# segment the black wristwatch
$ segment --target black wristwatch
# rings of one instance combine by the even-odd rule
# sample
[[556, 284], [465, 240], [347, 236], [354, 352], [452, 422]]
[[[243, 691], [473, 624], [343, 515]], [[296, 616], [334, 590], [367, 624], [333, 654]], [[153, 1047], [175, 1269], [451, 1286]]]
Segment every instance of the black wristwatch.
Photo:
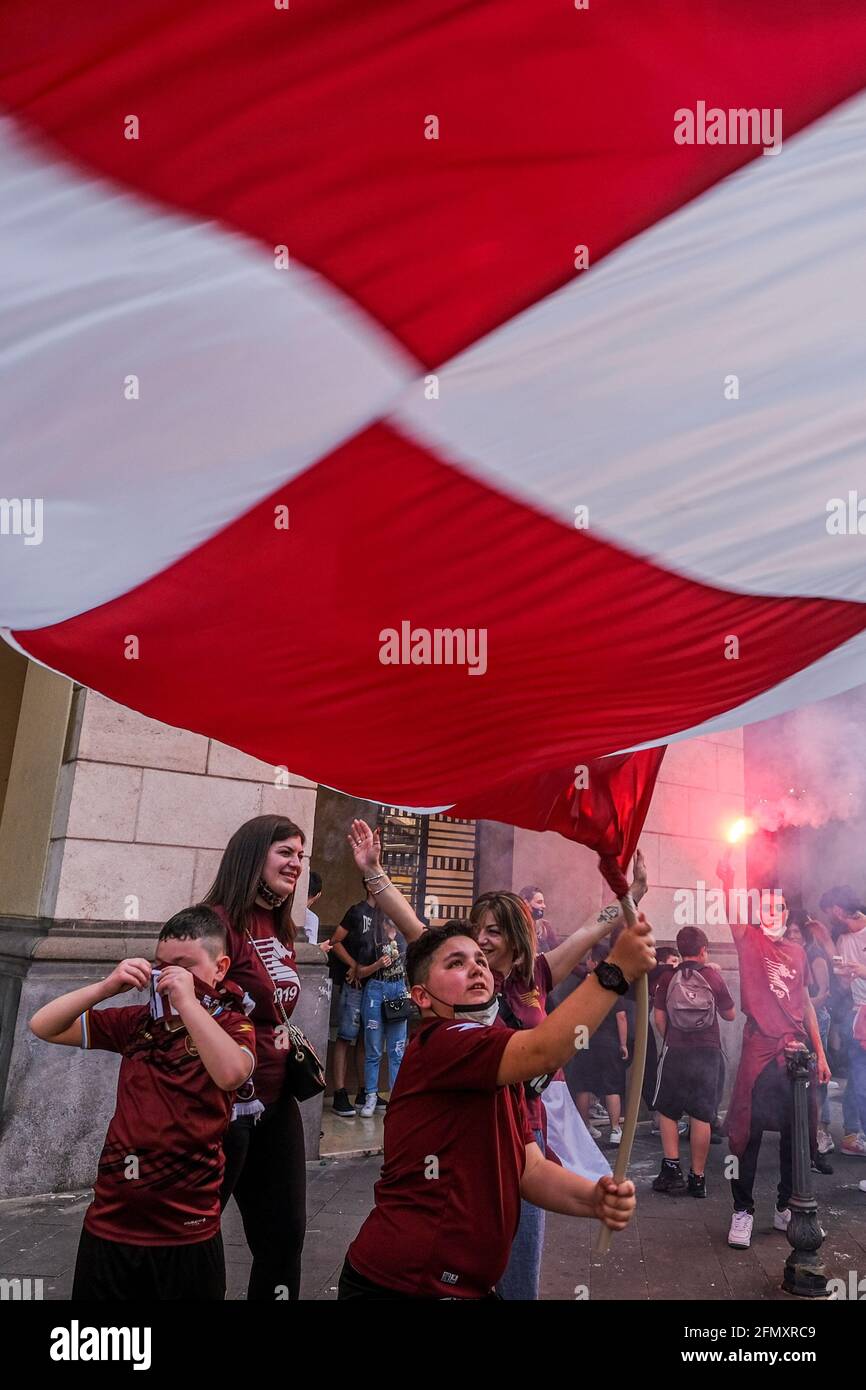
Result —
[[629, 986], [621, 970], [616, 964], [606, 961], [602, 961], [597, 966], [595, 972], [599, 984], [606, 989], [611, 990], [620, 995], [627, 993]]

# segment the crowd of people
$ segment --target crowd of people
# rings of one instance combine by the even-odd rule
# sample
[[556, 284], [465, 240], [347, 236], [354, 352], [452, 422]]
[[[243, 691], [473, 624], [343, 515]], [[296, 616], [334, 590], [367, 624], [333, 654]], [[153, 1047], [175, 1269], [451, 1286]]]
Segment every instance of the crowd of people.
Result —
[[[636, 981], [649, 976], [652, 1002], [645, 1097], [663, 1148], [654, 1195], [705, 1197], [707, 1153], [721, 1138], [720, 1110], [725, 1080], [722, 1026], [735, 1018], [735, 1003], [700, 927], [681, 928], [675, 946], [657, 947], [644, 914], [628, 929], [615, 902], [560, 940], [553, 931], [539, 885], [481, 894], [466, 920], [430, 928], [386, 875], [377, 832], [356, 819], [347, 837], [364, 893], [325, 942], [315, 911], [323, 880], [311, 871], [303, 933], [326, 953], [334, 989], [333, 1110], [342, 1120], [386, 1111], [383, 1167], [371, 1212], [349, 1248], [339, 1285], [339, 1299], [537, 1299], [547, 1210], [597, 1219], [613, 1230], [624, 1229], [636, 1208], [634, 1184], [615, 1181], [599, 1143], [605, 1121], [611, 1153], [621, 1141], [622, 1104], [634, 1045]], [[206, 899], [172, 917], [161, 930], [153, 960], [125, 959], [101, 980], [45, 1004], [30, 1021], [35, 1035], [48, 1042], [120, 1053], [117, 1097], [79, 1243], [73, 1299], [223, 1299], [226, 1283], [219, 1214], [234, 1195], [252, 1257], [248, 1299], [298, 1299], [305, 1228], [305, 1156], [300, 1103], [325, 1088], [320, 1062], [292, 1018], [300, 993], [291, 907], [304, 856], [305, 833], [285, 817], [263, 815], [242, 825], [229, 841]], [[745, 1024], [740, 1060], [725, 1120], [732, 1165], [730, 1245], [744, 1249], [752, 1241], [755, 1175], [764, 1132], [780, 1133], [780, 1170], [774, 1225], [786, 1229], [792, 1192], [791, 1094], [785, 1049], [805, 1046], [814, 1057], [811, 1139], [814, 1170], [830, 1170], [829, 1087], [832, 1071], [845, 1070], [843, 1154], [866, 1158], [866, 918], [850, 888], [835, 888], [820, 899], [826, 925], [779, 899], [752, 925], [731, 920]], [[149, 990], [149, 1004], [97, 1007], [128, 990]], [[638, 852], [630, 891], [637, 904], [647, 890], [646, 868]], [[679, 1151], [687, 1133], [690, 1167], [684, 1176]], [[382, 1062], [388, 1067], [388, 1100], [378, 1090]], [[350, 1101], [348, 1070], [354, 1058], [357, 1096]]]

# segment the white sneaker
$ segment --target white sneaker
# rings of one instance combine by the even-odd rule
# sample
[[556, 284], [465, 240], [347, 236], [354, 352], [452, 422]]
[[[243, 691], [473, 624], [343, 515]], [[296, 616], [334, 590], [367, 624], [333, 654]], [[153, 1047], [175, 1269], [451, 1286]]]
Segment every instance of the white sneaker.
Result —
[[866, 1193], [866, 1180], [863, 1180], [858, 1183], [859, 1188], [862, 1192]]
[[590, 1123], [588, 1126], [588, 1132], [593, 1140], [599, 1140], [602, 1136], [602, 1131]]
[[376, 1091], [366, 1093], [365, 1102], [360, 1112], [362, 1118], [370, 1118], [374, 1116], [376, 1110], [377, 1096]]
[[599, 1121], [603, 1123], [609, 1123], [609, 1119], [606, 1109], [597, 1103], [591, 1106], [589, 1113], [591, 1119]]
[[825, 1155], [834, 1151], [835, 1145], [830, 1133], [826, 1129], [819, 1128], [817, 1132], [817, 1146], [819, 1154]]
[[609, 1140], [610, 1144], [616, 1146], [620, 1145], [622, 1138], [622, 1129], [620, 1125], [611, 1129]]
[[781, 1211], [774, 1207], [774, 1216], [773, 1221], [774, 1229], [784, 1232], [787, 1230], [791, 1220], [791, 1211], [788, 1207]]
[[750, 1245], [754, 1218], [750, 1213], [743, 1211], [734, 1211], [728, 1235], [728, 1243], [731, 1248], [748, 1249]]

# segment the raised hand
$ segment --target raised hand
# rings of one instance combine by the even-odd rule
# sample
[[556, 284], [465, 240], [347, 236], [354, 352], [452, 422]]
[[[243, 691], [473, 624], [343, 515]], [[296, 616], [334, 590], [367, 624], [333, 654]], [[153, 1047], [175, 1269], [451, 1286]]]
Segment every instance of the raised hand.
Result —
[[372, 831], [366, 822], [356, 818], [352, 823], [350, 831], [347, 837], [356, 864], [362, 875], [380, 870], [381, 839], [379, 830]]
[[148, 987], [151, 974], [151, 964], [143, 958], [130, 958], [120, 962], [105, 979], [106, 986], [111, 988], [111, 994], [121, 993], [134, 989], [144, 989]]

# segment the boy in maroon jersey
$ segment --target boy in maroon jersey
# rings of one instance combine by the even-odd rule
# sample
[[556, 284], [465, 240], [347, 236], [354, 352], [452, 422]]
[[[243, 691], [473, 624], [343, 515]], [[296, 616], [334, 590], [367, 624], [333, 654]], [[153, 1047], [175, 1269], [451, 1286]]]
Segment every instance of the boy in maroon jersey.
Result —
[[[224, 1300], [225, 1272], [220, 1225], [219, 1192], [223, 1168], [222, 1138], [229, 1121], [234, 1092], [250, 1078], [255, 1065], [254, 1032], [243, 1011], [239, 987], [221, 982], [229, 965], [224, 926], [210, 907], [196, 906], [175, 914], [160, 932], [154, 969], [145, 959], [125, 959], [103, 980], [66, 994], [41, 1008], [30, 1021], [31, 1030], [44, 1041], [121, 1053], [116, 1107], [100, 1158], [93, 1202], [85, 1214], [71, 1298], [98, 1300]], [[93, 1006], [125, 990], [147, 988], [151, 983], [151, 1005], [98, 1009]]]
[[595, 1184], [544, 1158], [529, 1127], [522, 1083], [556, 1071], [604, 1018], [620, 993], [655, 964], [651, 928], [642, 915], [636, 929], [624, 931], [605, 963], [541, 1023], [529, 1030], [513, 1031], [496, 1021], [498, 1003], [487, 958], [463, 925], [428, 930], [410, 944], [406, 964], [412, 994], [425, 1022], [407, 1047], [385, 1118], [383, 1172], [375, 1190], [375, 1206], [348, 1251], [339, 1284], [339, 1299], [487, 1299], [504, 1271], [518, 1223], [521, 1197], [548, 1210], [598, 1219], [615, 1231], [626, 1227], [635, 1205], [634, 1184], [605, 1177]]

